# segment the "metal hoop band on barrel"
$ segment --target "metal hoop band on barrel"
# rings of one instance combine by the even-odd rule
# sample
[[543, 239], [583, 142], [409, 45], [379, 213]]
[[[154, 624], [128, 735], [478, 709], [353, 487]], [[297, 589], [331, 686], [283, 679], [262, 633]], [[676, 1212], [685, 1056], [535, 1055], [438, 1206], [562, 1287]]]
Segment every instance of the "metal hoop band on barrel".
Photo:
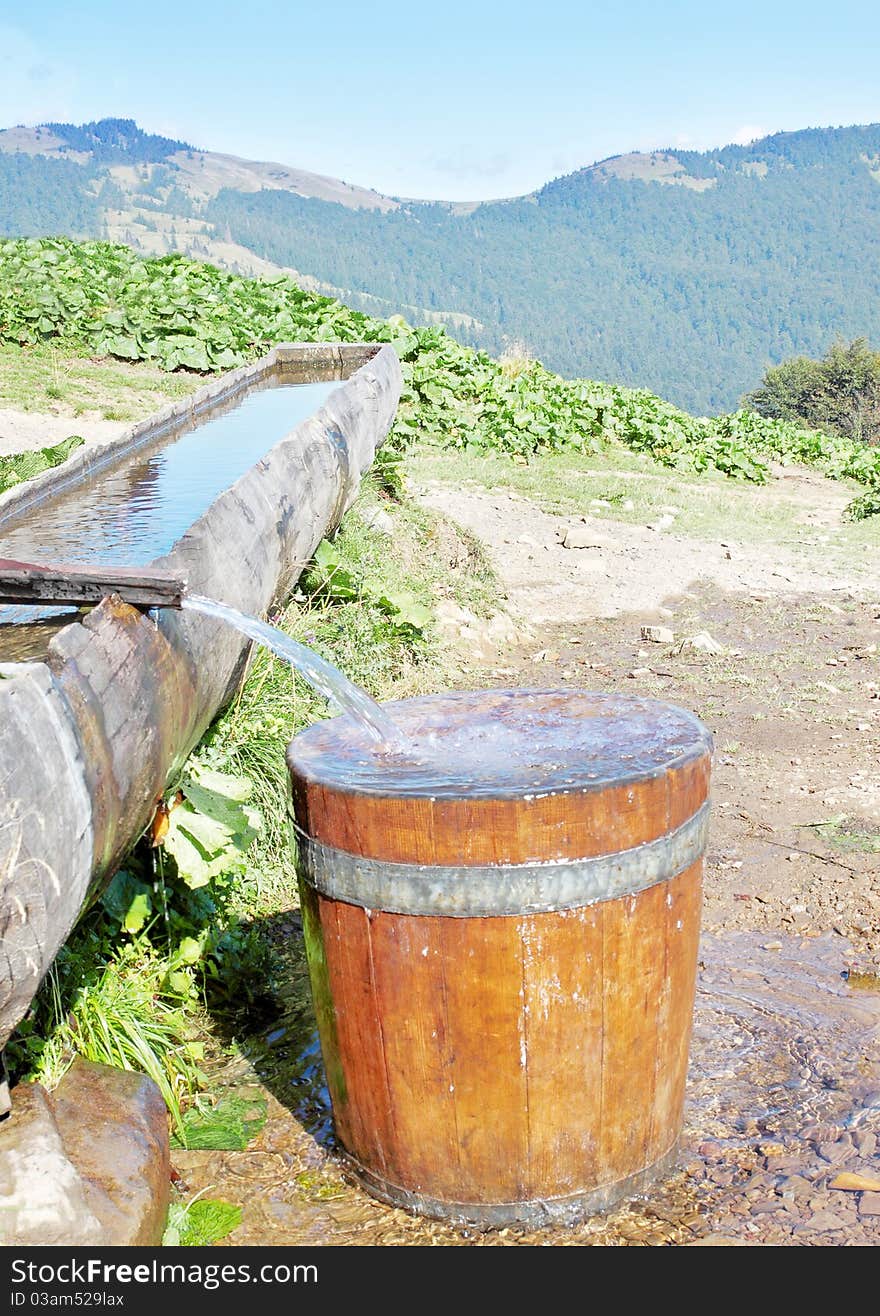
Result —
[[495, 1228], [516, 1224], [534, 1228], [574, 1225], [597, 1213], [609, 1211], [625, 1199], [641, 1193], [659, 1177], [673, 1170], [678, 1159], [679, 1143], [677, 1138], [672, 1147], [654, 1163], [622, 1179], [567, 1197], [505, 1202], [461, 1203], [438, 1199], [428, 1194], [399, 1187], [361, 1164], [349, 1154], [343, 1152], [343, 1157], [355, 1178], [374, 1196], [387, 1203], [422, 1215], [451, 1222]]
[[432, 866], [372, 859], [328, 846], [298, 831], [299, 868], [303, 879], [322, 896], [382, 912], [448, 917], [509, 916], [573, 909], [639, 892], [682, 873], [700, 859], [705, 849], [709, 816], [708, 802], [680, 827], [660, 837], [627, 850], [580, 859], [491, 866]]

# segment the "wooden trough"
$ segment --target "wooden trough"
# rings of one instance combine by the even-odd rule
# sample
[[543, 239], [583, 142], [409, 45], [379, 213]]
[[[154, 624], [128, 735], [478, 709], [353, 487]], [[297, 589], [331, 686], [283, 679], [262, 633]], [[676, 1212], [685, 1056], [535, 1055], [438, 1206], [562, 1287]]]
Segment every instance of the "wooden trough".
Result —
[[[287, 597], [321, 539], [338, 525], [393, 421], [403, 381], [394, 349], [373, 344], [284, 344], [259, 361], [208, 383], [193, 396], [142, 422], [108, 446], [82, 448], [63, 465], [0, 496], [0, 557], [6, 528], [33, 516], [39, 553], [39, 511], [50, 499], [118, 462], [133, 460], [161, 434], [198, 423], [248, 390], [315, 376], [340, 380], [318, 411], [295, 426], [201, 515], [175, 545], [144, 572], [123, 573], [116, 591], [53, 635], [43, 662], [0, 662], [0, 1049], [25, 1012], [44, 975], [83, 909], [102, 888], [149, 822], [168, 781], [240, 684], [251, 643], [227, 625], [171, 606], [150, 617], [130, 605], [177, 604], [181, 584], [258, 617]], [[69, 571], [24, 579], [13, 565], [3, 577], [7, 589], [54, 590], [54, 602], [73, 582], [72, 602], [90, 602], [113, 582], [102, 566], [92, 582]], [[160, 595], [138, 594], [145, 583]]]
[[578, 691], [483, 691], [388, 703], [386, 710], [412, 739], [412, 756], [378, 754], [347, 716], [314, 726], [293, 739], [288, 756], [296, 815], [303, 915], [313, 994], [338, 1139], [354, 1172], [367, 1191], [388, 1202], [426, 1215], [482, 1225], [571, 1223], [637, 1192], [673, 1164], [681, 1125], [694, 995], [712, 737], [692, 714], [657, 701]]

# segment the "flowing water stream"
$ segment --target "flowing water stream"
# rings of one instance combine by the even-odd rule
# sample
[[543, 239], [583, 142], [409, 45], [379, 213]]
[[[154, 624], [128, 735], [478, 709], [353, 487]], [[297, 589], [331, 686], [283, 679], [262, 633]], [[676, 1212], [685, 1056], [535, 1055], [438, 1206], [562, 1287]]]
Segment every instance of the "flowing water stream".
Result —
[[383, 709], [360, 688], [352, 683], [335, 667], [314, 651], [275, 628], [222, 603], [189, 593], [183, 600], [182, 607], [228, 623], [253, 640], [263, 645], [289, 664], [317, 691], [340, 710], [351, 715], [372, 741], [391, 748], [404, 744], [399, 729]]

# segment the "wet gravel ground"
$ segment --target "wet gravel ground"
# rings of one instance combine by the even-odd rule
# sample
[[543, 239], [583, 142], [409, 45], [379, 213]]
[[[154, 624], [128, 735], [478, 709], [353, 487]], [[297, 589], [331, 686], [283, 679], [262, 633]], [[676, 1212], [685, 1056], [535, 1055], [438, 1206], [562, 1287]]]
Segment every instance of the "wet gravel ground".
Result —
[[[348, 1180], [333, 1143], [328, 1103], [303, 982], [301, 950], [289, 935], [291, 993], [297, 1005], [251, 1041], [252, 1059], [236, 1058], [217, 1079], [239, 1091], [268, 1095], [270, 1116], [261, 1134], [244, 1152], [177, 1151], [173, 1158], [181, 1194], [205, 1192], [243, 1206], [243, 1221], [225, 1244], [617, 1246], [632, 1245], [869, 1245], [880, 1241], [880, 993], [849, 984], [838, 937], [783, 938], [773, 950], [754, 932], [703, 936], [681, 1154], [675, 1171], [638, 1199], [574, 1227], [532, 1231], [513, 1228], [481, 1232], [426, 1220], [381, 1205]], [[836, 1187], [844, 1171], [862, 1188]]]

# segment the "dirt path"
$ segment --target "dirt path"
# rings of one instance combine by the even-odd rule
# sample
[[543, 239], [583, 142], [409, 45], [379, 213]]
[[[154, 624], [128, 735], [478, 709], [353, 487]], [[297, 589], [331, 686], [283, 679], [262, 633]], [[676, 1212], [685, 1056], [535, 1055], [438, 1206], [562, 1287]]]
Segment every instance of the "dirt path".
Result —
[[475, 491], [434, 482], [416, 491], [420, 501], [452, 518], [478, 537], [484, 544], [507, 593], [510, 613], [536, 625], [616, 617], [624, 612], [654, 615], [670, 595], [681, 595], [703, 580], [733, 593], [766, 592], [800, 594], [846, 594], [854, 591], [878, 594], [880, 549], [842, 570], [818, 550], [815, 529], [837, 523], [851, 495], [829, 481], [803, 474], [784, 480], [785, 499], [798, 507], [805, 540], [789, 544], [758, 544], [727, 538], [713, 542], [691, 538], [676, 532], [674, 514], [666, 513], [644, 527], [589, 515], [556, 516], [546, 512], [521, 494], [497, 490]]
[[128, 423], [65, 415], [48, 415], [44, 413], [22, 411], [12, 408], [1, 408], [0, 413], [0, 456], [53, 445], [72, 435], [80, 435], [88, 443], [105, 443], [115, 438], [124, 431]]
[[[507, 609], [519, 628], [519, 639], [483, 670], [492, 683], [555, 685], [569, 681], [595, 689], [637, 691], [687, 706], [700, 714], [715, 735], [714, 812], [707, 877], [705, 923], [710, 930], [771, 928], [818, 933], [831, 930], [852, 942], [851, 959], [862, 968], [880, 969], [880, 546], [844, 569], [838, 556], [816, 566], [795, 545], [702, 542], [664, 529], [546, 513], [522, 496], [498, 491], [475, 492], [436, 483], [419, 491], [421, 501], [451, 517], [481, 539], [507, 593]], [[848, 494], [819, 476], [801, 473], [789, 477], [786, 494], [803, 506], [805, 526], [838, 521]], [[645, 625], [660, 627], [661, 643], [642, 640]], [[708, 635], [709, 649], [689, 648], [689, 639]]]

